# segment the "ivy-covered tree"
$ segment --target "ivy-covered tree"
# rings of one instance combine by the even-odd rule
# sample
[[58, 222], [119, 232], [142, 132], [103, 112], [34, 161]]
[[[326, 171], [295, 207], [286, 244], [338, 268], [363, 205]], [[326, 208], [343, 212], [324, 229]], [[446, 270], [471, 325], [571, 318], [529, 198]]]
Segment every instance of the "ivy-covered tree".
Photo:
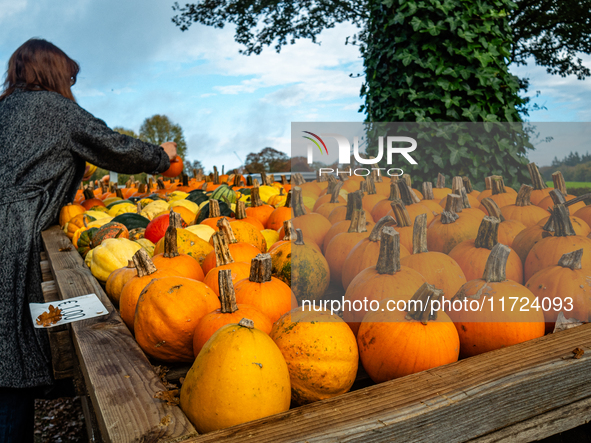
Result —
[[185, 158], [187, 147], [181, 126], [172, 122], [166, 115], [156, 115], [145, 119], [140, 128], [139, 134], [139, 138], [144, 141], [158, 145], [170, 141], [177, 143], [177, 152], [180, 157]]
[[[364, 61], [365, 81], [361, 90], [367, 122], [519, 122], [528, 111], [529, 99], [523, 95], [528, 85], [527, 79], [519, 79], [507, 72], [509, 63], [521, 64], [530, 58], [553, 74], [574, 75], [581, 79], [591, 74], [577, 55], [591, 53], [591, 0], [479, 0], [282, 0], [200, 0], [195, 3], [173, 7], [179, 13], [172, 20], [184, 31], [194, 22], [221, 28], [228, 23], [236, 25], [235, 40], [245, 47], [241, 52], [247, 55], [260, 53], [264, 47], [274, 45], [276, 51], [302, 37], [316, 42], [321, 31], [344, 22], [354, 23], [360, 31], [346, 42], [358, 44]], [[474, 182], [482, 183], [484, 176], [494, 174], [504, 175], [507, 182], [514, 186], [529, 179], [525, 176], [526, 149], [531, 146], [522, 130], [497, 126], [494, 135], [482, 130], [478, 137], [463, 133], [449, 139], [431, 140], [430, 144], [421, 147], [420, 165], [410, 168], [416, 177], [430, 181], [441, 171], [448, 175], [470, 175]]]

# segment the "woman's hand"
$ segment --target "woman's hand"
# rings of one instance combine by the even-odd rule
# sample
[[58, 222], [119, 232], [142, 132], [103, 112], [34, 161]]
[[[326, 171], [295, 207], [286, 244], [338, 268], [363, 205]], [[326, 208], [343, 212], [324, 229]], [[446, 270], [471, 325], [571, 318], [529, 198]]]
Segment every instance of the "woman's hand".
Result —
[[177, 144], [174, 142], [166, 142], [159, 145], [162, 147], [169, 157], [170, 161], [173, 161], [177, 155], [177, 148], [176, 150]]

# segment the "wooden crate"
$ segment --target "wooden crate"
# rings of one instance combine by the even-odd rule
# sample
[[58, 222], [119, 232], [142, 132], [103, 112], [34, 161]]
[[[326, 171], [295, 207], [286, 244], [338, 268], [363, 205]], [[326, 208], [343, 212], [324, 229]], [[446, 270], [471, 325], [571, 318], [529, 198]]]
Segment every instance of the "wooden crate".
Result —
[[[55, 293], [63, 299], [95, 292], [109, 311], [110, 315], [71, 324], [69, 328], [74, 350], [89, 393], [103, 440], [107, 442], [270, 442], [322, 442], [343, 441], [378, 442], [389, 441], [412, 442], [462, 442], [533, 441], [576, 427], [591, 420], [591, 324], [582, 326], [388, 382], [363, 388], [331, 399], [292, 409], [284, 413], [200, 436], [180, 409], [153, 398], [155, 393], [165, 388], [102, 289], [68, 239], [57, 226], [43, 232], [49, 276], [53, 277]], [[586, 351], [580, 358], [573, 358], [576, 347]]]

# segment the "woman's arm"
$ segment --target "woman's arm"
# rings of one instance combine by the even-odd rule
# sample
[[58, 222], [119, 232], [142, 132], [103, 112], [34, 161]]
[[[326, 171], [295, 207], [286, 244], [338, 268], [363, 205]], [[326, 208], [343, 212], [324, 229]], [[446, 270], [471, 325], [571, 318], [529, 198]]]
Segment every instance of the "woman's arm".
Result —
[[72, 152], [87, 161], [97, 166], [114, 172], [131, 174], [143, 172], [154, 174], [167, 170], [170, 166], [169, 154], [177, 148], [167, 145], [166, 152], [163, 148], [111, 130], [102, 120], [96, 118], [73, 102], [68, 118], [68, 125], [70, 129]]

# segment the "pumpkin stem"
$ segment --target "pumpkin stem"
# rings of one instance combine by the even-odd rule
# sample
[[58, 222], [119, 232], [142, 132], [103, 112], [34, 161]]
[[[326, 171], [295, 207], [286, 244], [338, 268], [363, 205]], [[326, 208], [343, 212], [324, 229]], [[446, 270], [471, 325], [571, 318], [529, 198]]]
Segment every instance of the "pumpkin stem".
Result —
[[299, 186], [305, 183], [305, 181], [302, 176], [301, 173], [297, 173], [292, 175], [292, 185]]
[[386, 226], [394, 226], [396, 223], [395, 219], [391, 216], [387, 215], [383, 217], [375, 224], [370, 233], [369, 238], [370, 241], [375, 242], [380, 241], [382, 229]]
[[364, 209], [356, 209], [353, 214], [349, 228], [347, 232], [350, 233], [360, 233], [367, 232], [366, 225], [367, 225], [365, 213]]
[[284, 186], [288, 184], [287, 179], [285, 175], [281, 175], [281, 184]]
[[397, 223], [397, 226], [401, 227], [405, 227], [412, 226], [412, 221], [410, 215], [407, 210], [402, 200], [394, 200], [391, 204], [392, 209], [394, 217]]
[[133, 262], [137, 270], [138, 277], [150, 275], [157, 271], [156, 265], [154, 265], [146, 251], [142, 248], [137, 251], [132, 257]]
[[444, 210], [441, 215], [441, 219], [440, 220], [442, 224], [450, 224], [455, 222], [459, 217], [455, 212], [452, 212]]
[[464, 187], [462, 178], [459, 176], [455, 176], [452, 180], [452, 193], [457, 195], [461, 195], [461, 189]]
[[258, 207], [263, 205], [263, 201], [260, 197], [260, 191], [259, 187], [258, 182], [256, 179], [254, 185], [251, 189], [251, 207]]
[[[367, 193], [367, 182], [365, 181], [363, 181], [359, 183], [359, 189], [357, 192], [363, 193], [361, 194]], [[363, 198], [363, 195], [362, 196]]]
[[581, 262], [583, 254], [583, 248], [575, 251], [562, 255], [558, 263], [558, 265], [566, 268], [570, 268], [572, 270], [581, 270], [582, 266]]
[[299, 245], [305, 245], [303, 238], [303, 234], [301, 230], [302, 229], [296, 229], [296, 240], [294, 243], [294, 244]]
[[400, 270], [400, 234], [391, 227], [387, 226], [382, 229], [380, 244], [380, 250], [378, 260], [376, 266], [376, 271], [380, 274], [388, 274], [393, 275]]
[[415, 301], [415, 303], [408, 303], [409, 308], [405, 317], [406, 320], [414, 320], [419, 321], [426, 326], [429, 320], [437, 320], [437, 313], [436, 309], [431, 315], [431, 310], [433, 301], [438, 301], [443, 294], [443, 290], [435, 288], [436, 287], [425, 282], [415, 293], [411, 299]]
[[438, 173], [436, 188], [440, 189], [445, 187], [445, 176], [444, 176], [440, 173]]
[[158, 178], [156, 184], [157, 182], [157, 189], [160, 190], [164, 190], [165, 188], [164, 182], [163, 182], [161, 178]]
[[209, 199], [209, 211], [208, 218], [216, 218], [221, 216], [221, 214], [218, 200], [213, 199]]
[[471, 204], [470, 204], [467, 192], [465, 188], [462, 188], [461, 191], [461, 196], [462, 204], [464, 209], [469, 209], [471, 208]]
[[485, 190], [492, 190], [492, 176], [485, 177], [485, 181], [484, 179], [485, 185]]
[[469, 194], [469, 193], [473, 192], [473, 188], [471, 184], [470, 178], [466, 176], [464, 176], [463, 178], [462, 176], [463, 183], [467, 193]]
[[330, 203], [338, 203], [339, 193], [343, 185], [343, 182], [335, 180], [334, 184], [332, 186]]
[[142, 210], [143, 209], [140, 201], [138, 200], [137, 204], [136, 205], [136, 210], [137, 214], [141, 214]]
[[418, 197], [410, 187], [405, 180], [399, 180], [398, 185], [400, 192], [401, 199], [404, 205], [411, 205], [420, 202], [420, 200]]
[[362, 209], [362, 192], [356, 191], [348, 194], [347, 205], [347, 210], [345, 220], [351, 220], [355, 209]]
[[285, 220], [283, 223], [284, 234], [283, 241], [295, 241], [296, 237], [296, 234], [294, 229], [293, 228], [291, 220]]
[[427, 243], [427, 214], [422, 214], [418, 215], [415, 219], [413, 229], [413, 254], [425, 253], [428, 252]]
[[254, 329], [254, 321], [246, 318], [242, 318], [238, 324], [238, 325], [249, 329]]
[[370, 175], [369, 175], [365, 177], [365, 182], [367, 190], [368, 195], [374, 195], [377, 193], [376, 191], [374, 178]]
[[226, 238], [225, 234], [219, 231], [214, 233], [212, 237], [213, 241], [215, 254], [216, 258], [216, 267], [222, 266], [227, 264], [234, 263], [234, 259], [231, 255]]
[[117, 197], [122, 199], [123, 200], [124, 198], [122, 192], [122, 190], [118, 187], [115, 188], [115, 193]]
[[394, 181], [391, 181], [390, 187], [390, 191], [389, 200], [392, 201], [398, 199], [402, 198], [401, 197], [400, 189], [398, 185], [398, 182]]
[[261, 177], [261, 181], [262, 185], [269, 185], [268, 178], [265, 171], [261, 171], [260, 173]]
[[88, 188], [83, 191], [84, 198], [87, 200], [94, 198], [95, 198], [95, 196], [92, 190]]
[[272, 263], [270, 254], [265, 253], [261, 253], [251, 260], [251, 266], [249, 279], [251, 282], [260, 283], [271, 281]]
[[139, 184], [138, 191], [139, 194], [145, 194], [146, 192], [146, 185], [144, 183], [140, 183], [142, 184]]
[[375, 183], [379, 183], [383, 182], [382, 176], [379, 173], [379, 164], [374, 164], [372, 170], [372, 176], [373, 178]]
[[173, 258], [179, 256], [178, 250], [177, 239], [177, 228], [181, 228], [180, 214], [176, 213], [171, 208], [169, 218], [169, 225], [166, 231], [164, 239], [164, 251], [163, 256], [167, 258]]
[[238, 242], [234, 234], [229, 221], [226, 217], [222, 217], [216, 224], [221, 234], [222, 232], [226, 240], [227, 244], [233, 244]]
[[576, 235], [571, 222], [568, 210], [564, 204], [556, 204], [552, 211], [553, 220], [555, 232], [555, 236], [558, 237], [572, 236]]
[[499, 194], [506, 193], [504, 182], [502, 177], [500, 176], [493, 176], [491, 180], [492, 190], [492, 194], [495, 195]]
[[238, 310], [238, 306], [237, 306], [234, 288], [231, 277], [232, 271], [230, 270], [220, 270], [218, 274], [218, 279], [221, 307], [221, 313], [233, 313]]
[[501, 282], [506, 280], [506, 265], [511, 249], [507, 246], [497, 243], [492, 249], [486, 263], [483, 278], [486, 282]]
[[527, 164], [528, 169], [531, 179], [534, 191], [548, 188], [547, 187], [540, 172], [538, 168], [534, 162]]
[[520, 207], [529, 206], [531, 205], [530, 198], [531, 194], [533, 190], [533, 187], [523, 184], [520, 189], [516, 198], [516, 202], [515, 205]]
[[505, 219], [501, 212], [500, 208], [499, 207], [494, 200], [493, 200], [489, 198], [485, 198], [481, 200], [481, 203], [485, 208], [491, 217], [493, 217], [498, 218], [501, 222], [505, 221]]
[[431, 182], [423, 182], [422, 187], [423, 194], [424, 200], [434, 200], [433, 190]]
[[458, 214], [458, 213], [462, 212], [463, 204], [463, 203], [460, 196], [455, 194], [448, 194], [446, 198], [446, 202], [445, 211], [454, 213]]
[[498, 230], [500, 222], [498, 218], [489, 216], [485, 216], [480, 224], [477, 236], [475, 240], [475, 248], [485, 248], [491, 250], [498, 242]]
[[300, 187], [297, 186], [291, 189], [292, 195], [292, 201], [291, 201], [293, 212], [293, 216], [296, 217], [302, 216], [306, 214], [306, 209], [304, 205], [303, 200], [302, 191]]
[[245, 203], [242, 201], [238, 201], [237, 203], [236, 201], [235, 214], [235, 219], [238, 220], [242, 220], [246, 218], [247, 217]]

